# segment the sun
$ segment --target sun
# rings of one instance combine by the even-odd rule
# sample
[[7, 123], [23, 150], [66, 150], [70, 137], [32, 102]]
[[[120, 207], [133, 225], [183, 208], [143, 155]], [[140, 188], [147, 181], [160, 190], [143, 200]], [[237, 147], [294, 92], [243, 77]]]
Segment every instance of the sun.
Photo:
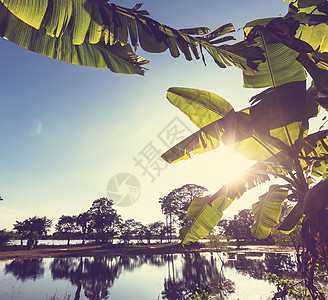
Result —
[[190, 160], [193, 161], [193, 168], [197, 169], [197, 173], [201, 175], [202, 180], [205, 184], [206, 181], [206, 187], [209, 191], [214, 192], [220, 189], [221, 186], [235, 180], [241, 179], [245, 170], [253, 165], [255, 161], [250, 161], [241, 155], [235, 152], [231, 149], [225, 146], [221, 146], [221, 147], [215, 150], [205, 153], [201, 155], [196, 155]]

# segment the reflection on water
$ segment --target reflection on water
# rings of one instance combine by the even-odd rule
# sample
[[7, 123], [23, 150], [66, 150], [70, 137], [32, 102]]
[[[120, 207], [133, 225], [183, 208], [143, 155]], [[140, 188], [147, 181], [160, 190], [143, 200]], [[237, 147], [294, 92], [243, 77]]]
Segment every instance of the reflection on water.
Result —
[[35, 280], [38, 278], [42, 277], [44, 273], [44, 269], [42, 261], [42, 259], [31, 259], [27, 260], [15, 260], [10, 263], [5, 265], [5, 274], [10, 273], [12, 273], [14, 277], [18, 279], [18, 280], [25, 281], [29, 279], [31, 279]]
[[262, 279], [264, 274], [270, 272], [276, 273], [277, 275], [281, 275], [285, 272], [289, 272], [296, 271], [297, 265], [294, 258], [291, 254], [287, 253], [261, 253], [251, 252], [249, 253], [230, 253], [226, 255], [228, 259], [225, 265], [236, 269], [242, 273], [246, 274], [256, 279]]
[[[130, 256], [62, 258], [6, 261], [0, 263], [0, 280], [1, 284], [0, 299], [26, 299], [27, 294], [33, 295], [31, 299], [90, 299], [94, 300], [107, 299], [152, 299], [166, 299], [170, 300], [191, 299], [197, 293], [204, 293], [217, 296], [221, 299], [236, 299], [237, 295], [245, 294], [240, 287], [240, 282], [248, 280], [249, 284], [257, 285], [259, 281], [267, 287], [265, 300], [275, 288], [260, 280], [266, 272], [273, 272], [278, 274], [294, 271], [296, 267], [295, 263], [290, 254], [276, 253], [250, 253], [196, 253]], [[252, 299], [250, 294], [250, 298], [240, 296], [240, 299]], [[253, 299], [263, 299], [254, 296]]]
[[234, 291], [234, 283], [230, 280], [225, 278], [223, 271], [223, 265], [218, 255], [207, 257], [205, 255], [198, 253], [190, 253], [182, 255], [182, 265], [180, 272], [176, 272], [173, 259], [168, 261], [168, 277], [164, 281], [164, 290], [161, 294], [163, 299], [191, 299], [196, 293], [204, 292], [210, 295], [218, 295], [220, 299], [224, 299], [223, 297]]

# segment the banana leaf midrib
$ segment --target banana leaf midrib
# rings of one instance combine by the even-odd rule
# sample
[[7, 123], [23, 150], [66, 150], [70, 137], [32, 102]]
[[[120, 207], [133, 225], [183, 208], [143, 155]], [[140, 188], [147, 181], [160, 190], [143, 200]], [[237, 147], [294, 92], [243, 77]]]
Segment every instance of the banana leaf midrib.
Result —
[[[272, 66], [270, 59], [270, 57], [266, 42], [265, 38], [261, 30], [260, 31], [261, 39], [264, 46], [264, 48], [265, 54], [267, 59], [266, 60], [268, 66], [271, 79], [273, 88], [276, 88], [277, 86], [274, 77]], [[288, 141], [290, 147], [292, 147], [293, 144], [289, 133], [287, 128], [286, 125], [283, 125], [283, 127], [287, 137], [287, 141]], [[277, 105], [279, 114], [280, 116], [280, 121], [283, 124], [286, 124], [283, 119], [281, 109], [279, 103], [280, 102], [276, 100]], [[276, 99], [277, 97], [277, 96], [275, 92], [274, 93]]]

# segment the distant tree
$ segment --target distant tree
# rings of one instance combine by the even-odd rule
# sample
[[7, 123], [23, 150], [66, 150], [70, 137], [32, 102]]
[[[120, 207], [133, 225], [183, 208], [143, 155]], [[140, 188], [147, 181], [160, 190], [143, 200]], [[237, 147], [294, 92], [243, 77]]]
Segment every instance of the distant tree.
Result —
[[17, 221], [14, 225], [14, 232], [15, 230], [19, 237], [20, 236], [21, 241], [21, 245], [23, 239], [28, 239], [28, 244], [29, 248], [33, 248], [39, 238], [43, 236], [46, 236], [48, 232], [52, 225], [52, 221], [49, 219], [45, 217], [40, 218], [40, 217], [35, 216], [33, 217], [25, 220], [21, 222]]
[[166, 217], [166, 224], [170, 229], [170, 241], [172, 238], [172, 234], [174, 230], [175, 224], [181, 227], [188, 225], [188, 220], [185, 219], [186, 213], [192, 200], [198, 197], [203, 197], [208, 191], [207, 189], [201, 186], [193, 184], [187, 184], [183, 186], [172, 191], [166, 196], [159, 199], [159, 203], [161, 204], [161, 208]]
[[79, 214], [76, 219], [76, 224], [80, 233], [82, 234], [82, 244], [84, 245], [85, 243], [86, 235], [92, 232], [92, 215], [88, 212], [84, 212], [80, 214]]
[[12, 231], [8, 231], [4, 229], [2, 230], [0, 230], [0, 247], [5, 246], [9, 243], [8, 242], [15, 239], [15, 235]]
[[237, 215], [236, 214], [232, 220], [228, 220], [224, 219], [219, 222], [218, 226], [222, 228], [223, 230], [224, 235], [229, 239], [235, 239], [238, 245], [240, 244], [241, 240], [248, 242], [254, 240], [250, 228], [254, 222], [254, 218], [251, 209], [246, 209], [239, 211]]
[[159, 239], [162, 241], [166, 237], [168, 233], [170, 233], [169, 227], [165, 225], [166, 224], [162, 221], [157, 221], [146, 225], [145, 228], [145, 237], [148, 241], [149, 244], [152, 238]]
[[147, 226], [138, 221], [135, 221], [134, 228], [135, 228], [134, 237], [136, 239], [140, 242], [145, 238], [145, 234], [147, 230]]
[[77, 220], [77, 216], [68, 216], [62, 215], [59, 219], [58, 223], [56, 225], [56, 232], [58, 235], [63, 237], [67, 239], [67, 245], [69, 245], [71, 239], [73, 234], [77, 231], [77, 223], [76, 225]]
[[26, 240], [29, 233], [29, 229], [28, 227], [27, 220], [25, 220], [21, 222], [17, 221], [16, 222], [13, 226], [15, 227], [13, 229], [16, 233], [17, 237], [19, 237], [21, 242], [21, 245], [23, 245], [23, 241], [25, 238]]
[[121, 222], [121, 217], [113, 207], [113, 201], [107, 198], [100, 198], [93, 202], [91, 207], [88, 211], [92, 218], [92, 230], [94, 231], [96, 240], [97, 242], [101, 241], [103, 243], [107, 242], [113, 239], [117, 233]]
[[130, 243], [130, 240], [134, 238], [138, 235], [138, 228], [139, 222], [137, 222], [133, 219], [129, 219], [120, 224], [120, 236], [124, 243]]

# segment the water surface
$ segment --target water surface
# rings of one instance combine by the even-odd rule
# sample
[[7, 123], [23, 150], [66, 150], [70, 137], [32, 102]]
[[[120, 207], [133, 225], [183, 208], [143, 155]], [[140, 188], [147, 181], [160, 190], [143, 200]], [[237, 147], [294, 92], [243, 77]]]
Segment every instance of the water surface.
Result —
[[49, 299], [58, 300], [69, 299], [73, 300], [86, 299], [98, 300], [103, 299], [111, 299], [118, 300], [122, 299], [147, 300], [167, 299], [171, 300], [192, 299], [196, 292], [204, 292], [228, 300], [254, 300], [267, 299], [274, 294], [275, 290], [274, 286], [262, 280], [264, 273], [271, 272], [281, 274], [287, 271], [295, 270], [295, 263], [291, 254], [287, 253], [271, 253], [249, 252], [247, 253], [199, 253], [105, 257], [51, 258], [24, 260], [12, 260], [0, 261], [0, 299], [27, 300]]

